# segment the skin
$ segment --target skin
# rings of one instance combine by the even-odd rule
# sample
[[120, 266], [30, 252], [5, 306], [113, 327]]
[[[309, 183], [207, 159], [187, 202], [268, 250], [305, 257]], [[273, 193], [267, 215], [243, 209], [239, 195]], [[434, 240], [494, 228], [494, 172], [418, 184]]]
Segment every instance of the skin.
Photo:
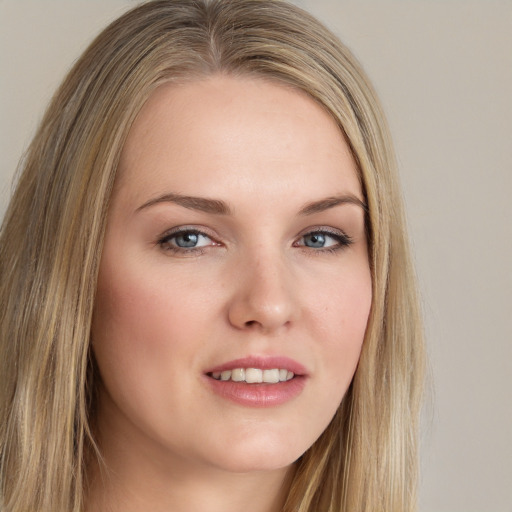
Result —
[[[99, 442], [107, 468], [106, 476], [93, 467], [87, 510], [160, 511], [280, 511], [292, 474], [294, 461], [310, 447], [330, 422], [352, 379], [363, 342], [372, 296], [361, 189], [352, 155], [332, 118], [304, 93], [260, 79], [216, 76], [184, 84], [162, 86], [153, 94], [136, 119], [123, 150], [119, 173], [112, 199], [100, 269], [92, 335], [93, 347], [101, 377], [97, 424]], [[287, 356], [305, 367], [305, 385], [298, 395], [280, 405], [264, 407], [242, 406], [213, 392], [206, 372], [217, 365], [246, 356]], [[170, 200], [178, 194], [222, 201], [228, 212], [203, 211], [202, 203]], [[193, 251], [177, 246], [184, 241], [172, 231], [184, 227], [202, 232]], [[340, 204], [323, 200], [335, 197], [345, 198]], [[327, 230], [317, 241], [310, 234]]]

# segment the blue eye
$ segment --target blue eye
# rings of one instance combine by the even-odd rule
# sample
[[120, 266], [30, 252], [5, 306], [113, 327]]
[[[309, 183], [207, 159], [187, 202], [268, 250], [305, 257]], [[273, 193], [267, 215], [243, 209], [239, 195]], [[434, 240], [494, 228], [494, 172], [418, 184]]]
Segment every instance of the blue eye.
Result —
[[174, 236], [174, 242], [176, 246], [183, 248], [189, 248], [196, 247], [198, 243], [200, 235], [196, 233], [189, 232]]
[[164, 235], [158, 242], [159, 245], [166, 250], [177, 252], [188, 252], [201, 249], [207, 246], [214, 245], [214, 243], [210, 237], [196, 230], [190, 229], [185, 229]]
[[327, 242], [327, 237], [322, 233], [312, 233], [304, 236], [304, 244], [306, 247], [317, 248], [324, 248]]
[[307, 233], [300, 238], [296, 245], [300, 247], [304, 247], [309, 249], [313, 249], [331, 251], [335, 251], [348, 246], [352, 243], [352, 239], [347, 235], [341, 232], [332, 232], [324, 230], [318, 230]]

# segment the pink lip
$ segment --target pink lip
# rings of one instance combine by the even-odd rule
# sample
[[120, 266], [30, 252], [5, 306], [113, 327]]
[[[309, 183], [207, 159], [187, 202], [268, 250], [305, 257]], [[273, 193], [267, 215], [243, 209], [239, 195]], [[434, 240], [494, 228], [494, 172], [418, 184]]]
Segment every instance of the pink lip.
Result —
[[[230, 401], [243, 406], [260, 408], [278, 406], [290, 401], [301, 393], [307, 381], [306, 369], [294, 360], [286, 357], [269, 357], [249, 356], [249, 357], [233, 360], [212, 368], [205, 373], [205, 378], [211, 390], [219, 396]], [[215, 380], [210, 373], [234, 369], [236, 368], [286, 369], [294, 373], [295, 377], [288, 381], [272, 384], [268, 383], [248, 384], [243, 382], [225, 381]]]

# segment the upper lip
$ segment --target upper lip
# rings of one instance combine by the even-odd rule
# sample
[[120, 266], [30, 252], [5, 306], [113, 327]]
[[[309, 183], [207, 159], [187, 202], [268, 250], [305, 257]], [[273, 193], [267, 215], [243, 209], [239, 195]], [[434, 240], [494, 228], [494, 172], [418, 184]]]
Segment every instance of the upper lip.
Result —
[[208, 369], [205, 373], [210, 373], [219, 372], [241, 368], [275, 369], [285, 369], [292, 372], [296, 375], [304, 375], [307, 373], [305, 367], [296, 361], [286, 356], [249, 356], [232, 360]]

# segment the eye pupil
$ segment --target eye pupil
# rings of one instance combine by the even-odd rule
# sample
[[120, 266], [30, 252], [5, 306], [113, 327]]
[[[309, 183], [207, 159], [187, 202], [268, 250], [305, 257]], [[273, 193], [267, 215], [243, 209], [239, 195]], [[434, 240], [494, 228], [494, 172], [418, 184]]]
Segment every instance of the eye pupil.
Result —
[[197, 245], [198, 241], [198, 234], [194, 233], [185, 233], [180, 235], [175, 238], [176, 245], [179, 247], [187, 248], [194, 247]]
[[312, 234], [305, 236], [305, 245], [309, 247], [319, 248], [324, 247], [325, 243], [325, 235], [318, 233], [316, 234]]

